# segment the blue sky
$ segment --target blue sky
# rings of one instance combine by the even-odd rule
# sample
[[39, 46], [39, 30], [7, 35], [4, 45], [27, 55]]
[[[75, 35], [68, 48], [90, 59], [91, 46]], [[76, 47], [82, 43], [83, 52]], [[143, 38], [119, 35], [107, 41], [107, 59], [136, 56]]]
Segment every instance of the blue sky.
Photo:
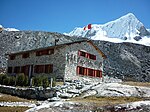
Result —
[[150, 0], [0, 0], [0, 24], [4, 26], [5, 27], [12, 27], [16, 28], [20, 30], [38, 30], [54, 32], [61, 32], [59, 33], [69, 32], [75, 28], [76, 27], [82, 27], [90, 23], [97, 24], [103, 24], [118, 18], [130, 12], [134, 14], [145, 26], [146, 28], [150, 28]]

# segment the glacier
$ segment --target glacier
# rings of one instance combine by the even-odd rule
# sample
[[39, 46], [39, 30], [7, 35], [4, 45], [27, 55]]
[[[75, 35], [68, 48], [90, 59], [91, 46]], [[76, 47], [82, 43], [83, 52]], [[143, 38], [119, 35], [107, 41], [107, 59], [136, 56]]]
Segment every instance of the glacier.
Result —
[[142, 23], [136, 18], [134, 14], [130, 13], [128, 13], [128, 14], [121, 17], [113, 21], [103, 24], [104, 25], [98, 24], [92, 24], [92, 28], [87, 30], [84, 30], [84, 27], [77, 27], [72, 31], [68, 33], [64, 33], [65, 35], [74, 36], [82, 37], [86, 37], [93, 40], [99, 40], [108, 41], [116, 43], [129, 42], [138, 44], [142, 44], [148, 46], [150, 46], [150, 34], [149, 30], [144, 27], [143, 23]]

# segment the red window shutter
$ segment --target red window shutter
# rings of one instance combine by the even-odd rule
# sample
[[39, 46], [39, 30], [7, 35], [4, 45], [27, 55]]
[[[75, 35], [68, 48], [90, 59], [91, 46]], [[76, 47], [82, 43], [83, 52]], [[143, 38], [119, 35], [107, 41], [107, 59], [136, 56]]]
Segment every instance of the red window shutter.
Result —
[[84, 67], [81, 67], [81, 75], [84, 75]]
[[100, 71], [100, 78], [102, 78], [102, 71]]
[[80, 51], [80, 56], [86, 57], [86, 53], [82, 51]]
[[93, 59], [96, 60], [96, 57], [95, 54]]
[[80, 67], [78, 67], [78, 74], [80, 74]]
[[96, 70], [94, 70], [94, 77], [96, 77]]
[[77, 73], [80, 75], [84, 75], [84, 71], [85, 73], [84, 69], [86, 68], [78, 66], [77, 69]]
[[79, 65], [77, 68], [77, 72], [79, 75]]
[[93, 73], [92, 75], [94, 78], [95, 74], [95, 70], [92, 69]]
[[84, 68], [84, 75], [87, 75], [87, 68]]
[[54, 49], [49, 49], [48, 52], [49, 56], [51, 54], [54, 54]]
[[100, 77], [100, 74], [99, 70], [96, 70], [96, 77]]
[[93, 69], [88, 68], [88, 76], [93, 76], [94, 74]]
[[86, 54], [86, 58], [89, 58], [89, 54], [87, 52]]
[[78, 53], [79, 57], [81, 54], [79, 50]]

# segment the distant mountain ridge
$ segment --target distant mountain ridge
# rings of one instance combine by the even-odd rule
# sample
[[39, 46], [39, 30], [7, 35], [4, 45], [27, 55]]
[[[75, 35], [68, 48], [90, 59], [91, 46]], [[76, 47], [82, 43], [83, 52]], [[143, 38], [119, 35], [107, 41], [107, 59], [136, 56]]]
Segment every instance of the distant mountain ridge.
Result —
[[6, 31], [20, 31], [18, 29], [14, 28], [5, 28], [1, 25], [0, 24], [0, 29]]
[[[130, 13], [127, 14], [127, 15], [120, 17], [120, 18], [110, 22], [106, 23], [102, 25], [98, 24], [92, 24], [92, 25], [91, 29], [85, 30], [84, 31], [84, 27], [80, 28], [76, 28], [72, 31], [68, 33], [64, 33], [67, 35], [71, 36], [86, 37], [95, 40], [103, 40], [117, 42], [131, 42], [135, 43], [142, 44], [150, 46], [150, 42], [147, 44], [148, 39], [150, 41], [150, 36], [150, 32], [144, 27], [143, 23], [142, 23], [136, 18], [134, 14]], [[146, 44], [145, 42], [146, 40]]]

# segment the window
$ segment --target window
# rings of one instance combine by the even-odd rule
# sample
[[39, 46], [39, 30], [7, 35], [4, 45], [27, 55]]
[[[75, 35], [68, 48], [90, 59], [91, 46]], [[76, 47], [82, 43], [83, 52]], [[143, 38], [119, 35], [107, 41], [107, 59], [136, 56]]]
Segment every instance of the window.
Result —
[[91, 54], [83, 51], [78, 51], [78, 55], [81, 56], [85, 57], [89, 59], [96, 60], [96, 55]]
[[14, 73], [20, 73], [20, 67], [18, 66], [14, 68]]
[[49, 55], [52, 54], [54, 54], [54, 49], [49, 49]]
[[54, 49], [46, 49], [48, 50], [44, 50], [36, 51], [36, 56], [47, 55], [54, 54]]
[[28, 58], [29, 57], [29, 53], [24, 53], [23, 55], [22, 53], [22, 58]]
[[88, 76], [94, 76], [94, 70], [93, 69], [89, 69], [88, 67]]
[[96, 56], [92, 54], [89, 54], [89, 57], [87, 58], [91, 59], [96, 60]]
[[21, 69], [21, 73], [25, 73], [26, 71], [26, 66], [22, 66]]
[[96, 72], [96, 77], [102, 77], [102, 71], [98, 70]]
[[13, 73], [12, 68], [13, 67], [8, 67], [8, 73]]
[[81, 56], [86, 57], [86, 53], [82, 51], [79, 51], [79, 56]]
[[77, 70], [78, 74], [83, 75], [84, 75], [84, 67], [79, 67], [78, 65]]
[[49, 64], [51, 65], [45, 65], [45, 73], [52, 73], [53, 71], [53, 65]]
[[15, 55], [10, 55], [9, 58], [10, 56], [10, 60], [14, 60], [15, 59]]
[[21, 73], [25, 73], [23, 74], [27, 75], [29, 74], [30, 65], [25, 65], [27, 66], [22, 66], [21, 70], [24, 71]]
[[34, 68], [34, 72], [37, 73], [52, 73], [53, 71], [53, 65], [51, 64], [47, 65], [35, 65]]
[[77, 66], [77, 73], [80, 75], [91, 76], [96, 77], [100, 77], [101, 79], [102, 75], [102, 71], [100, 70], [95, 70], [90, 68], [80, 67], [82, 66]]
[[37, 73], [44, 73], [44, 69], [45, 69], [44, 65], [36, 65], [34, 68], [34, 72]]

